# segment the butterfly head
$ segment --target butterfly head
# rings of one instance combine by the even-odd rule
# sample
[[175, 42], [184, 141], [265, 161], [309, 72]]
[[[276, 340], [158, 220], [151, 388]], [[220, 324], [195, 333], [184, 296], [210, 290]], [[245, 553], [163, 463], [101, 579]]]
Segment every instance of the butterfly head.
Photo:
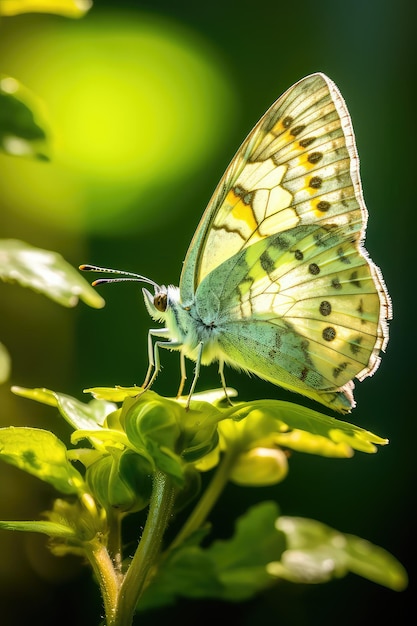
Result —
[[154, 295], [147, 288], [142, 288], [146, 308], [150, 316], [156, 321], [160, 322], [165, 320], [167, 310], [169, 305], [168, 296], [168, 291], [165, 285], [154, 285]]
[[100, 284], [131, 281], [136, 282], [144, 282], [153, 286], [154, 290], [153, 296], [147, 289], [143, 288], [145, 303], [149, 313], [155, 320], [164, 318], [164, 314], [168, 306], [168, 289], [163, 285], [159, 285], [152, 280], [144, 276], [134, 273], [126, 271], [100, 267], [91, 265], [81, 265], [79, 269], [85, 271], [104, 272], [106, 273], [117, 274], [117, 278], [104, 278], [96, 280], [91, 284], [94, 286]]
[[146, 288], [142, 289], [144, 297], [145, 305], [149, 314], [155, 321], [162, 322], [166, 320], [173, 303], [179, 300], [179, 292], [178, 288], [171, 286], [159, 285], [154, 281], [144, 276], [135, 273], [89, 265], [81, 265], [80, 269], [84, 271], [104, 272], [113, 274], [117, 274], [117, 277], [99, 279], [93, 282], [93, 286], [100, 284], [131, 281], [136, 282], [144, 282], [150, 284], [154, 290], [153, 294]]

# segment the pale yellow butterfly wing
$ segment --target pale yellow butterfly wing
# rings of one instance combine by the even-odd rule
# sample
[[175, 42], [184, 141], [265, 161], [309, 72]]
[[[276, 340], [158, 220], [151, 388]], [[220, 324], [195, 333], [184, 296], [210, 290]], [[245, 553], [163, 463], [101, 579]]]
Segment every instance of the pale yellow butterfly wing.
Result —
[[[386, 321], [391, 315], [390, 301], [379, 270], [370, 260], [362, 245], [367, 219], [367, 211], [363, 200], [359, 175], [359, 165], [349, 113], [337, 87], [323, 74], [315, 74], [302, 80], [284, 93], [259, 121], [232, 161], [205, 212], [189, 249], [181, 278], [180, 289], [184, 306], [195, 298], [202, 308], [208, 303], [208, 323], [214, 310], [212, 297], [228, 280], [232, 290], [222, 292], [221, 313], [229, 325], [220, 338], [224, 353], [219, 358], [254, 372], [272, 381], [315, 397], [317, 392], [338, 391], [347, 394], [349, 405], [353, 405], [351, 390], [353, 377], [364, 378], [378, 367], [380, 350], [385, 348], [388, 337]], [[279, 248], [279, 233], [296, 237], [290, 249]], [[314, 226], [313, 230], [303, 234], [302, 226]], [[279, 348], [274, 355], [273, 336]], [[324, 395], [320, 400], [329, 405]]]

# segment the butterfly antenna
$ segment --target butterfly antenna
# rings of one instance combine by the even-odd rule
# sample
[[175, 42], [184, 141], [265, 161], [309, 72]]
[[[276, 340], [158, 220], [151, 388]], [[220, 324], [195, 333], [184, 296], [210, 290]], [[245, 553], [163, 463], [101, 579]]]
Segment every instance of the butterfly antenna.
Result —
[[150, 279], [144, 276], [135, 273], [122, 270], [101, 267], [87, 264], [79, 265], [79, 270], [86, 271], [110, 273], [119, 275], [119, 278], [104, 278], [95, 280], [92, 284], [94, 286], [101, 284], [119, 282], [126, 282], [130, 281], [135, 282], [144, 282], [152, 285], [155, 289], [159, 289], [159, 285]]

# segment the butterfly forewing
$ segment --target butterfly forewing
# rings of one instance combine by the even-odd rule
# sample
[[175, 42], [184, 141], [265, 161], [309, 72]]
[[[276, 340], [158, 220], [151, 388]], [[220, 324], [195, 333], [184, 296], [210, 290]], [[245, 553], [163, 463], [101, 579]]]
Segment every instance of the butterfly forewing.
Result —
[[320, 222], [344, 224], [359, 237], [366, 220], [366, 210], [362, 200], [357, 170], [357, 159], [349, 117], [342, 98], [335, 85], [326, 76], [315, 74], [302, 80], [281, 96], [257, 124], [236, 155], [219, 185], [203, 217], [186, 260], [181, 281], [181, 289], [186, 299], [197, 286], [210, 271], [231, 255], [265, 237], [301, 224]]

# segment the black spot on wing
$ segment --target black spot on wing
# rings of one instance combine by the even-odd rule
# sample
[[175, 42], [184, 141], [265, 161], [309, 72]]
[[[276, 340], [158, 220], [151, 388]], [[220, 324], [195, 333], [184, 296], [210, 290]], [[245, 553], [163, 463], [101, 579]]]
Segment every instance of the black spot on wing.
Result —
[[327, 212], [330, 208], [331, 204], [327, 201], [322, 200], [318, 202], [316, 206], [319, 211], [322, 212]]
[[268, 251], [268, 249], [261, 254], [260, 259], [260, 263], [262, 268], [267, 274], [271, 274], [275, 268], [274, 260], [271, 257]]
[[319, 310], [321, 315], [323, 316], [327, 316], [331, 314], [332, 308], [330, 302], [324, 300], [320, 303]]
[[322, 159], [323, 155], [324, 154], [318, 151], [316, 152], [314, 152], [308, 155], [307, 160], [312, 164], [316, 164]]
[[318, 176], [315, 176], [311, 178], [309, 182], [309, 187], [315, 189], [319, 189], [322, 185], [322, 178]]
[[306, 137], [308, 138], [304, 138], [299, 141], [299, 146], [302, 148], [306, 148], [313, 143], [316, 139], [316, 137]]
[[318, 265], [315, 263], [310, 263], [308, 269], [309, 273], [313, 275], [317, 275], [320, 273], [320, 269]]
[[328, 327], [327, 327], [323, 330], [322, 335], [324, 340], [329, 342], [333, 341], [336, 337], [336, 329], [330, 326]]

